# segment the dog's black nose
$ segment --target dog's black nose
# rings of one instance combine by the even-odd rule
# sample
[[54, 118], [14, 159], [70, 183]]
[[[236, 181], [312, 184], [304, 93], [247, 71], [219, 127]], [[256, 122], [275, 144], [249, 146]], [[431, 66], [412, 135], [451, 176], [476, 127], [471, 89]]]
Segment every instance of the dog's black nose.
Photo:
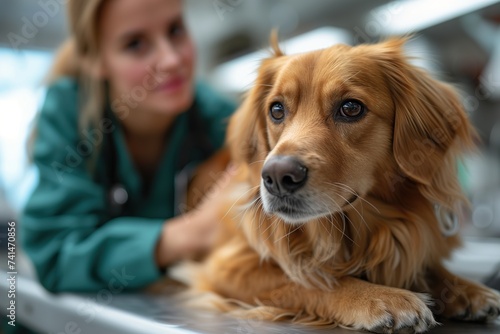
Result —
[[262, 177], [264, 185], [270, 193], [277, 196], [290, 194], [302, 187], [306, 183], [307, 175], [307, 168], [303, 166], [299, 160], [290, 156], [273, 156], [264, 165], [262, 171]]

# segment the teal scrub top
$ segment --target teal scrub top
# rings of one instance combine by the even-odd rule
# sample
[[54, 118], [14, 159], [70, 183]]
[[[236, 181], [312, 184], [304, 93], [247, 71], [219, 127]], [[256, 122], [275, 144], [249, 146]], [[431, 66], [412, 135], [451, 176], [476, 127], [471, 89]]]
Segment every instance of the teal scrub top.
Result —
[[[140, 175], [134, 166], [125, 144], [123, 130], [115, 118], [100, 129], [90, 130], [86, 133], [78, 133], [79, 88], [76, 80], [63, 77], [49, 87], [36, 126], [36, 137], [33, 149], [33, 160], [39, 171], [39, 180], [23, 211], [21, 223], [21, 239], [23, 248], [32, 261], [41, 284], [50, 291], [97, 291], [101, 289], [135, 289], [143, 287], [161, 277], [162, 272], [156, 265], [154, 256], [155, 248], [165, 220], [174, 217], [174, 178], [180, 167], [176, 162], [183, 149], [182, 143], [189, 137], [187, 111], [177, 117], [168, 138], [168, 145], [148, 191], [144, 196]], [[116, 149], [116, 174], [128, 193], [127, 215], [107, 220], [107, 198], [109, 190], [95, 175], [96, 171], [106, 170], [106, 160], [101, 151], [93, 174], [88, 164], [92, 151], [105, 131], [111, 131]], [[235, 106], [232, 102], [222, 98], [205, 85], [197, 84], [195, 98], [203, 128], [215, 151], [223, 146], [227, 121]], [[195, 148], [186, 153], [194, 163], [199, 163], [200, 153]]]

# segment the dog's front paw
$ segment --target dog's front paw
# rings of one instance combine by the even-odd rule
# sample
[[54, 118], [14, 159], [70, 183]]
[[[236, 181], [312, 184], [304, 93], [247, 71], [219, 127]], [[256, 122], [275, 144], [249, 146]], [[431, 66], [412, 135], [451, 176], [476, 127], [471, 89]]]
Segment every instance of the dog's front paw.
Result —
[[377, 333], [422, 333], [437, 325], [432, 313], [428, 306], [431, 304], [430, 299], [427, 295], [414, 293], [409, 291], [399, 289], [388, 288], [384, 289], [377, 289], [375, 295], [369, 296], [370, 299], [363, 302], [362, 310], [358, 309], [352, 311], [359, 312], [356, 316], [356, 322], [347, 327], [360, 330], [366, 330]]
[[[442, 293], [440, 302], [436, 303], [436, 307], [442, 306], [444, 316], [457, 320], [466, 321], [491, 321], [500, 316], [500, 293], [494, 290], [479, 284], [474, 283], [463, 280], [458, 280], [458, 283], [448, 290]], [[439, 309], [435, 313], [439, 315]]]

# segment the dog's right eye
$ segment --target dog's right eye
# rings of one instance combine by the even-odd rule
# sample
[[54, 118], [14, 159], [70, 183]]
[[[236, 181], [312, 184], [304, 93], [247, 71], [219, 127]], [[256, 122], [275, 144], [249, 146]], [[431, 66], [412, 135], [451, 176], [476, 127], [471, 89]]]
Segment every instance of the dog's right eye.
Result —
[[285, 116], [285, 110], [284, 106], [280, 103], [278, 102], [276, 102], [272, 104], [270, 110], [270, 115], [273, 121], [277, 123], [281, 123], [283, 120]]
[[364, 105], [360, 102], [356, 100], [347, 100], [342, 102], [339, 108], [337, 113], [335, 115], [335, 119], [339, 121], [346, 122], [353, 122], [358, 120], [364, 116], [366, 109]]

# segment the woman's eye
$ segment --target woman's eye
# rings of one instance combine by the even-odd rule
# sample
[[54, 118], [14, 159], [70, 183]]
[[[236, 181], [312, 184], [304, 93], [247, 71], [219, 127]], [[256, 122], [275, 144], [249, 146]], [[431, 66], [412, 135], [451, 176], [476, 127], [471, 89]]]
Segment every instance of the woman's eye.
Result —
[[281, 123], [283, 120], [285, 116], [285, 109], [283, 105], [281, 103], [277, 102], [271, 105], [270, 111], [270, 115], [273, 121], [277, 123]]
[[354, 100], [347, 100], [349, 101], [344, 101], [341, 105], [339, 112], [340, 115], [345, 118], [356, 118], [360, 116], [364, 113], [365, 109], [363, 105], [359, 102]]
[[144, 47], [144, 42], [140, 39], [132, 39], [126, 44], [125, 49], [131, 51], [138, 51], [142, 48]]
[[177, 37], [183, 35], [183, 34], [185, 30], [184, 26], [182, 22], [178, 22], [174, 24], [169, 28], [169, 35], [172, 37]]

